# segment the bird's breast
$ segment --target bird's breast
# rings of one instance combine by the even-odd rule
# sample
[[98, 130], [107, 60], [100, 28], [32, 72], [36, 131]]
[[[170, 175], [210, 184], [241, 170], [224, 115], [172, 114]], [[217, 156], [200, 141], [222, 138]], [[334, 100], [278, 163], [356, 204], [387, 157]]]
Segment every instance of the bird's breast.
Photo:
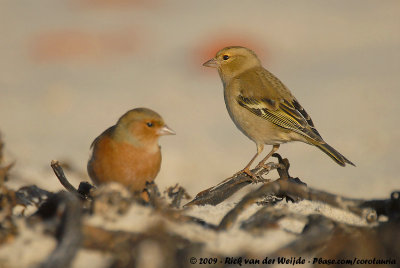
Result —
[[133, 190], [141, 190], [145, 187], [146, 181], [150, 182], [154, 180], [160, 169], [161, 163], [161, 153], [158, 146], [158, 150], [146, 150], [146, 148], [140, 147], [136, 147], [128, 143], [120, 142], [116, 142], [107, 137], [98, 142], [93, 150], [92, 159], [88, 162], [93, 174], [94, 180], [99, 184], [112, 181], [120, 183]]

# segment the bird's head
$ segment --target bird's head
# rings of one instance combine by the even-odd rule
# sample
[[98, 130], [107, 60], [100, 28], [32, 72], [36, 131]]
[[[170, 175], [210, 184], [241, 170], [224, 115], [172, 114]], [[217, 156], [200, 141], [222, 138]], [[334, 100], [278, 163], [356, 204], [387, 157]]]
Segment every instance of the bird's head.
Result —
[[217, 52], [216, 56], [203, 64], [203, 66], [217, 68], [221, 76], [226, 78], [233, 77], [247, 70], [262, 65], [256, 54], [251, 50], [247, 48], [238, 46], [229, 46], [231, 47], [226, 47]]
[[175, 135], [175, 132], [167, 126], [161, 116], [157, 113], [149, 109], [145, 108], [137, 108], [127, 112], [118, 120], [115, 131], [115, 138], [138, 145], [144, 145], [157, 144], [159, 136], [168, 135]]

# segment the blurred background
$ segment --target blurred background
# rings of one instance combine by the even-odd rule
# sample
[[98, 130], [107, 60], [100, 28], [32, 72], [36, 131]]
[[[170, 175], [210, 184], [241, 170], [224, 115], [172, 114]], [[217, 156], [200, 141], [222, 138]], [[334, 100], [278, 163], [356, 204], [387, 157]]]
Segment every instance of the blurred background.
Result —
[[[316, 148], [300, 143], [290, 143], [282, 146], [279, 152], [291, 162], [291, 176], [298, 176], [310, 186], [354, 197], [387, 197], [392, 190], [400, 188], [398, 174], [400, 135], [399, 119], [400, 109], [400, 2], [395, 0], [309, 1], [247, 1], [127, 0], [67, 0], [57, 1], [1, 0], [0, 5], [0, 127], [9, 161], [17, 161], [9, 184], [16, 187], [33, 183], [50, 190], [61, 188], [50, 167], [50, 160], [57, 159], [71, 165], [75, 171], [66, 173], [74, 184], [87, 179], [86, 168], [91, 141], [128, 110], [137, 107], [149, 107], [162, 115], [169, 126], [177, 132], [176, 136], [162, 137], [160, 141], [163, 153], [162, 169], [156, 181], [161, 189], [178, 183], [186, 188], [192, 195], [219, 182], [244, 167], [256, 151], [255, 144], [237, 130], [229, 117], [223, 100], [222, 85], [216, 70], [203, 67], [202, 63], [214, 56], [215, 52], [227, 45], [242, 45], [253, 49], [260, 57], [265, 67], [276, 75], [286, 84], [312, 117], [317, 128], [325, 140], [358, 166], [342, 168]], [[277, 173], [270, 173], [268, 178], [277, 178]]]

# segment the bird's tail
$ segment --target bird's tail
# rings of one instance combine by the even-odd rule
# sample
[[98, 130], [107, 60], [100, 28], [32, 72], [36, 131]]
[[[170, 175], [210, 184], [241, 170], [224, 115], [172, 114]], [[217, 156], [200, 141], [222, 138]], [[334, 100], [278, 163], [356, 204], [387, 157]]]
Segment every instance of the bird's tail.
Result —
[[337, 163], [342, 166], [345, 166], [346, 163], [355, 166], [352, 162], [345, 157], [332, 147], [326, 143], [318, 143], [314, 145], [316, 146], [329, 156]]

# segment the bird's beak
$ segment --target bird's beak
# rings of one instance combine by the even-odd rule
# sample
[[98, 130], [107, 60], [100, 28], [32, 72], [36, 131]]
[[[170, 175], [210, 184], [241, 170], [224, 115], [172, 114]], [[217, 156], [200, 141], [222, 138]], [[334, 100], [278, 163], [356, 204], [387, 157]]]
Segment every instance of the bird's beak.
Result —
[[160, 136], [165, 135], [176, 135], [175, 131], [174, 131], [166, 125], [164, 125], [161, 129], [160, 128], [158, 133]]
[[215, 68], [217, 68], [217, 62], [215, 58], [213, 58], [209, 60], [203, 64], [203, 66]]

